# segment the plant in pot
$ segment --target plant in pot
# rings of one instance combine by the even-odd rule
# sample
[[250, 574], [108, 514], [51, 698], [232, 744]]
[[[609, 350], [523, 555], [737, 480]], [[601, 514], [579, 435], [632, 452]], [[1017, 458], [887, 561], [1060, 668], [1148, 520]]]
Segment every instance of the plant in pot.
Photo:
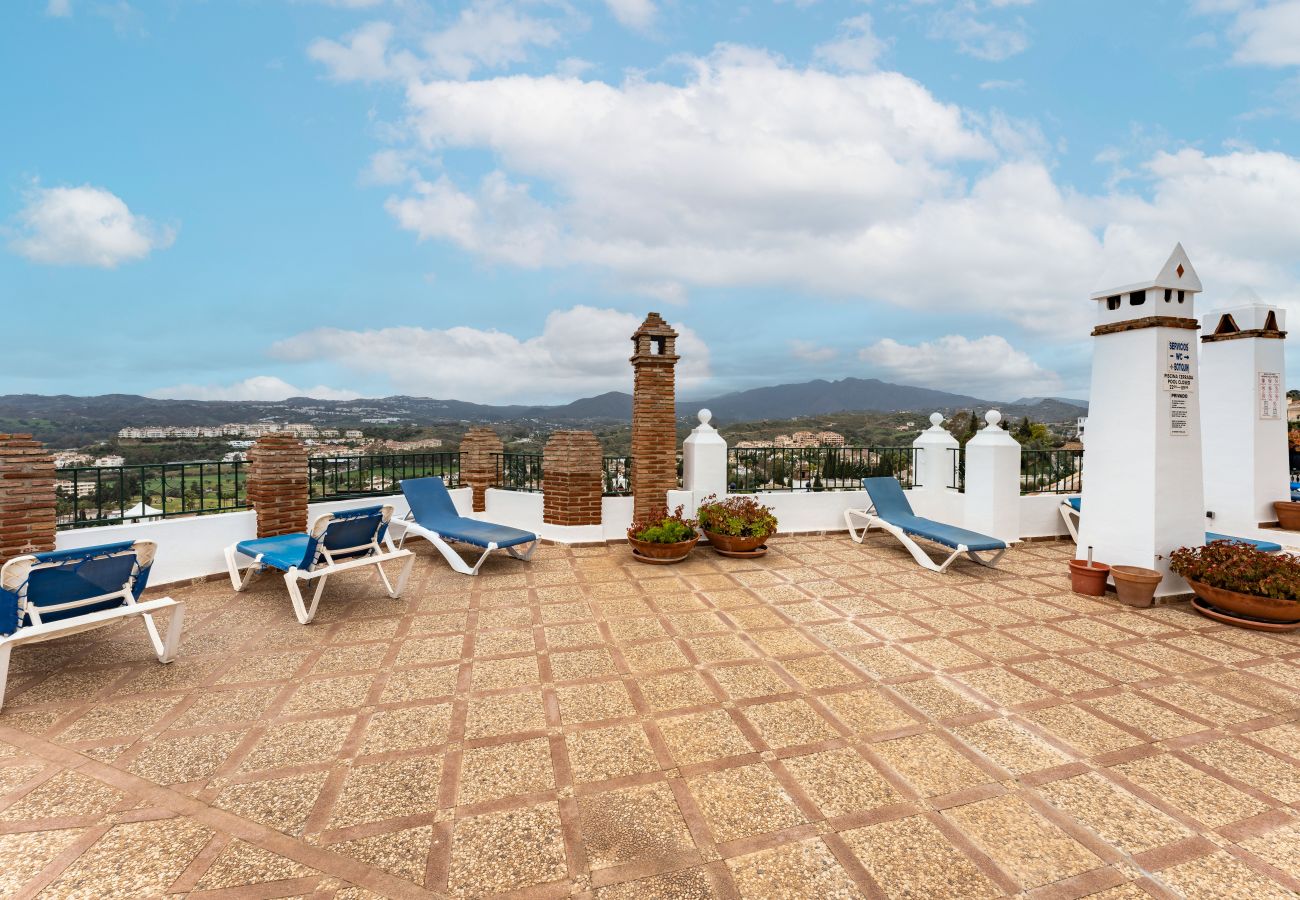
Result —
[[756, 557], [766, 553], [765, 540], [777, 531], [778, 523], [772, 509], [747, 496], [734, 496], [719, 501], [716, 494], [707, 496], [697, 510], [698, 522], [709, 542], [718, 553], [727, 556]]
[[1186, 580], [1198, 597], [1192, 603], [1201, 613], [1218, 620], [1248, 628], [1275, 631], [1288, 631], [1300, 628], [1300, 559], [1286, 554], [1269, 554], [1245, 543], [1230, 541], [1214, 541], [1204, 546], [1179, 548], [1171, 554], [1171, 569]]
[[1110, 572], [1110, 566], [1102, 563], [1094, 563], [1092, 556], [1092, 547], [1089, 546], [1086, 560], [1069, 560], [1072, 592], [1090, 596], [1104, 596], [1108, 576]]
[[699, 539], [695, 520], [683, 516], [683, 506], [679, 505], [671, 514], [635, 521], [628, 527], [627, 536], [633, 550], [633, 555], [638, 561], [655, 564], [666, 564], [678, 562], [686, 558]]

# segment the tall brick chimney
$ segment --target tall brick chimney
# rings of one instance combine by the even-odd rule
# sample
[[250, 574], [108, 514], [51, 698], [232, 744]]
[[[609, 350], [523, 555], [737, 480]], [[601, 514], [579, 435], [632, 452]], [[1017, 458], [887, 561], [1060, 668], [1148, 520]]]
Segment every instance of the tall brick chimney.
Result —
[[667, 508], [666, 492], [677, 488], [676, 459], [675, 366], [679, 358], [675, 352], [676, 333], [657, 312], [651, 312], [633, 336], [634, 352], [630, 359], [635, 372], [632, 425], [632, 483], [635, 519], [664, 514]]
[[53, 459], [40, 442], [33, 440], [31, 434], [0, 434], [0, 565], [12, 558], [33, 553], [50, 551], [55, 548], [56, 514], [55, 469]]
[[472, 487], [472, 509], [480, 513], [486, 510], [486, 490], [491, 487], [496, 475], [496, 464], [495, 455], [502, 454], [504, 449], [501, 439], [492, 428], [485, 426], [476, 426], [470, 428], [460, 442], [460, 485]]
[[258, 538], [306, 531], [309, 490], [308, 453], [306, 448], [293, 434], [275, 433], [261, 437], [249, 451], [249, 469], [247, 485], [247, 499], [256, 512]]

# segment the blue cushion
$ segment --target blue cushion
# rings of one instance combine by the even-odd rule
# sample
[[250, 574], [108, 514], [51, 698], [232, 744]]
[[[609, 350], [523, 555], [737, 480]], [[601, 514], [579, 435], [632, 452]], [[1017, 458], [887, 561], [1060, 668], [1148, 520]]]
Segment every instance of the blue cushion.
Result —
[[536, 534], [521, 529], [491, 523], [459, 515], [441, 477], [434, 477], [402, 480], [401, 485], [415, 522], [445, 538], [485, 548], [494, 543], [499, 549], [536, 541]]
[[1007, 549], [1004, 541], [965, 529], [917, 516], [913, 512], [899, 482], [893, 477], [863, 478], [863, 486], [868, 491], [878, 516], [912, 536], [921, 537], [954, 549], [962, 545], [973, 551]]
[[307, 558], [309, 549], [314, 552], [313, 542], [307, 533], [298, 533], [244, 541], [237, 544], [237, 551], [254, 558], [261, 556], [261, 562], [286, 572], [291, 568], [306, 569], [313, 560]]
[[1252, 545], [1258, 550], [1267, 553], [1273, 553], [1280, 552], [1282, 548], [1280, 544], [1268, 541], [1236, 537], [1217, 533], [1205, 532], [1205, 539], [1207, 544], [1213, 541], [1230, 541]]
[[1081, 512], [1081, 497], [1071, 497], [1066, 499], [1065, 503], [1072, 507], [1077, 512]]
[[[139, 560], [132, 541], [33, 554], [39, 563], [49, 567], [34, 569], [28, 576], [26, 583], [17, 591], [0, 591], [0, 634], [12, 634], [19, 626], [17, 611], [20, 594], [25, 592], [28, 605], [39, 608], [83, 600], [123, 590], [135, 574], [132, 594], [137, 600], [146, 586], [151, 566], [137, 568]], [[40, 614], [43, 621], [50, 622], [77, 617], [93, 612], [120, 607], [124, 599], [115, 598], [70, 609]], [[23, 626], [31, 624], [31, 618], [24, 615]]]

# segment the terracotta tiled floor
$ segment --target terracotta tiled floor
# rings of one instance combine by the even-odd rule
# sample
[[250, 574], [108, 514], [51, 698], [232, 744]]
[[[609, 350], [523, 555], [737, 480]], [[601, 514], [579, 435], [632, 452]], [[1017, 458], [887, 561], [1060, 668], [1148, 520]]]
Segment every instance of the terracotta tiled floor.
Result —
[[538, 897], [989, 897], [1026, 892], [1037, 897], [1279, 897], [1300, 890], [1300, 638], [1229, 630], [1178, 606], [1139, 612], [1069, 594], [1063, 573], [1071, 546], [1033, 543], [1010, 552], [997, 572], [962, 563], [944, 577], [920, 571], [891, 540], [812, 537], [777, 540], [766, 560], [730, 561], [703, 550], [677, 568], [642, 567], [623, 548], [543, 548], [531, 564], [495, 559], [477, 580], [455, 575], [423, 548], [406, 599], [385, 600], [371, 576], [352, 574], [330, 583], [317, 624], [298, 626], [279, 580], [269, 577], [241, 596], [219, 580], [172, 591], [191, 611], [180, 661], [161, 667], [149, 656], [137, 624], [16, 652], [0, 739], [0, 895], [134, 898], [164, 894], [253, 897], [477, 896], [512, 891]]

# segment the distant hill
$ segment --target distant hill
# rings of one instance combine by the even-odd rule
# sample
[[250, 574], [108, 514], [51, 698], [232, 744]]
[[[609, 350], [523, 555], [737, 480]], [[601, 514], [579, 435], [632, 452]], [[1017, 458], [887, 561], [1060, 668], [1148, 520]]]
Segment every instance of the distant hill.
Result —
[[[628, 393], [611, 392], [561, 405], [495, 405], [407, 396], [338, 401], [297, 397], [275, 402], [244, 401], [162, 400], [127, 394], [88, 396], [0, 395], [0, 432], [27, 431], [56, 446], [74, 446], [112, 438], [122, 426], [175, 425], [216, 425], [272, 419], [343, 428], [382, 424], [433, 425], [463, 423], [533, 422], [550, 426], [614, 424], [630, 421], [633, 400]], [[1008, 418], [1028, 415], [1039, 421], [1066, 422], [1086, 412], [1086, 403], [1054, 398], [1031, 398], [1005, 404], [964, 395], [867, 379], [847, 378], [757, 388], [707, 399], [678, 402], [678, 415], [691, 419], [700, 408], [708, 407], [720, 423], [786, 418], [842, 412], [949, 411], [998, 407]]]

